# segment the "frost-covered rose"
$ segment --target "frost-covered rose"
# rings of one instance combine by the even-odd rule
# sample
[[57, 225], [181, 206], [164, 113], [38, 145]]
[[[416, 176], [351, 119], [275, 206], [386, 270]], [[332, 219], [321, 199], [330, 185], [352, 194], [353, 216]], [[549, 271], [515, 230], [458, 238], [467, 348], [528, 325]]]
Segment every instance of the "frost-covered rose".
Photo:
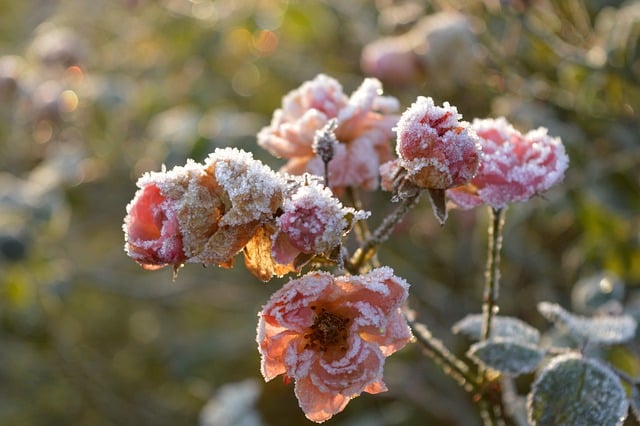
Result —
[[267, 382], [280, 374], [295, 381], [295, 393], [301, 407], [308, 418], [316, 422], [323, 422], [344, 409], [349, 401], [363, 392], [378, 393], [387, 389], [382, 380], [383, 366], [386, 357], [403, 347], [411, 339], [411, 333], [399, 308], [406, 301], [409, 284], [404, 280], [395, 276], [389, 267], [381, 267], [361, 276], [336, 276], [323, 272], [313, 272], [290, 282], [274, 293], [259, 315], [257, 341], [261, 357], [261, 371]]
[[285, 199], [283, 206], [283, 214], [277, 218], [277, 230], [273, 238], [272, 254], [274, 259], [282, 264], [289, 264], [299, 253], [310, 254], [327, 254], [335, 247], [341, 244], [343, 235], [348, 231], [356, 220], [361, 220], [368, 217], [368, 212], [361, 211], [346, 207], [337, 199], [329, 189], [313, 181], [298, 187], [290, 196]]
[[509, 203], [526, 201], [534, 195], [542, 193], [563, 180], [569, 161], [562, 143], [560, 139], [549, 136], [546, 128], [538, 128], [523, 135], [503, 117], [495, 119], [475, 119], [471, 126], [479, 136], [482, 149], [481, 162], [477, 174], [469, 184], [447, 191], [449, 199], [461, 208], [468, 209], [485, 203], [493, 208], [505, 208]]
[[407, 179], [422, 188], [442, 190], [467, 183], [474, 175], [477, 169], [479, 160], [478, 139], [466, 122], [462, 122], [456, 108], [445, 102], [442, 107], [435, 105], [432, 98], [419, 96], [415, 102], [403, 113], [397, 125], [397, 140], [396, 149], [401, 167], [407, 171]]
[[169, 171], [145, 173], [137, 182], [139, 189], [128, 206], [123, 228], [125, 235], [125, 249], [130, 256], [147, 269], [156, 269], [170, 264], [177, 268], [184, 262], [190, 262], [230, 266], [234, 256], [245, 246], [262, 223], [271, 220], [282, 203], [284, 182], [277, 174], [245, 152], [228, 148], [217, 150], [208, 157], [204, 165], [189, 160], [185, 166], [176, 167]]
[[340, 189], [348, 186], [374, 190], [378, 187], [378, 166], [392, 158], [391, 140], [393, 135], [392, 129], [397, 120], [398, 101], [394, 98], [381, 96], [382, 90], [381, 83], [375, 79], [365, 79], [361, 86], [349, 97], [345, 95], [339, 82], [328, 76], [321, 74], [312, 80], [304, 83], [301, 87], [289, 93], [284, 97], [282, 107], [275, 111], [270, 126], [263, 128], [258, 135], [258, 144], [277, 157], [288, 159], [281, 171], [296, 175], [300, 175], [306, 172], [322, 176], [324, 172], [324, 162], [313, 151], [313, 141], [317, 131], [323, 128], [332, 119], [338, 120], [335, 132], [338, 143], [328, 167], [330, 186], [334, 189]]

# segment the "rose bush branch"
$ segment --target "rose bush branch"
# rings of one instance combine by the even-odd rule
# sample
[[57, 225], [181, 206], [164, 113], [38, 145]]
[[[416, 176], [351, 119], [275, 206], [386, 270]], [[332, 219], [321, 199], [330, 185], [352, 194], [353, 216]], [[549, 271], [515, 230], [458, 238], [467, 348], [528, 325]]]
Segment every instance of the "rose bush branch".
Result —
[[485, 272], [485, 281], [483, 293], [483, 305], [482, 309], [483, 315], [482, 339], [487, 340], [490, 336], [493, 316], [499, 311], [498, 303], [500, 280], [500, 255], [502, 244], [502, 232], [504, 224], [505, 209], [499, 208], [491, 208], [488, 236], [488, 249], [487, 264]]
[[474, 394], [482, 394], [483, 378], [475, 374], [470, 370], [468, 365], [448, 350], [444, 344], [433, 336], [427, 326], [412, 319], [414, 315], [412, 312], [404, 312], [408, 323], [417, 341], [423, 348], [426, 354], [437, 364], [442, 367], [443, 371], [455, 380], [466, 390]]
[[[285, 383], [293, 382], [298, 402], [308, 419], [321, 423], [343, 410], [351, 399], [364, 392], [375, 394], [386, 390], [382, 372], [386, 359], [413, 339], [423, 347], [426, 355], [469, 392], [485, 425], [503, 425], [507, 414], [540, 426], [578, 424], [621, 424], [630, 406], [638, 412], [637, 381], [598, 357], [598, 346], [625, 343], [635, 336], [637, 322], [629, 315], [581, 317], [549, 302], [538, 303], [539, 312], [576, 342], [575, 347], [543, 347], [540, 332], [519, 319], [497, 315], [504, 212], [511, 203], [527, 201], [562, 181], [569, 162], [561, 141], [540, 128], [523, 134], [502, 118], [475, 119], [472, 123], [462, 121], [455, 107], [421, 96], [398, 118], [396, 99], [381, 96], [381, 84], [369, 78], [348, 98], [336, 80], [322, 74], [288, 94], [269, 125], [258, 134], [259, 144], [288, 162], [276, 173], [246, 152], [231, 148], [215, 150], [202, 164], [189, 160], [184, 166], [144, 174], [138, 181], [138, 190], [128, 205], [124, 225], [126, 253], [147, 270], [171, 265], [176, 272], [184, 263], [211, 264], [231, 268], [237, 255], [242, 254], [247, 268], [262, 281], [289, 274], [296, 276], [273, 293], [258, 315], [257, 343], [261, 358], [261, 371], [266, 381], [282, 375]], [[409, 284], [388, 266], [379, 267], [372, 257], [426, 190], [437, 220], [444, 225], [448, 206], [467, 210], [485, 204], [491, 211], [482, 313], [468, 315], [453, 326], [453, 330], [475, 340], [462, 360], [431, 334], [427, 326], [407, 317]], [[378, 190], [378, 185], [400, 204], [369, 236], [367, 221], [371, 213], [360, 209], [355, 190]], [[536, 375], [525, 402], [509, 381], [522, 374]], [[360, 247], [350, 257], [345, 244], [347, 234], [361, 223]], [[628, 398], [621, 380], [636, 387]], [[347, 195], [354, 207], [344, 207], [340, 197]], [[390, 145], [396, 132], [395, 157]]]
[[420, 196], [420, 192], [415, 193], [417, 194], [404, 199], [396, 208], [392, 213], [388, 215], [378, 227], [374, 231], [360, 246], [355, 252], [351, 259], [346, 266], [351, 273], [358, 273], [375, 254], [377, 246], [385, 242], [390, 236], [395, 228], [412, 208], [418, 203]]

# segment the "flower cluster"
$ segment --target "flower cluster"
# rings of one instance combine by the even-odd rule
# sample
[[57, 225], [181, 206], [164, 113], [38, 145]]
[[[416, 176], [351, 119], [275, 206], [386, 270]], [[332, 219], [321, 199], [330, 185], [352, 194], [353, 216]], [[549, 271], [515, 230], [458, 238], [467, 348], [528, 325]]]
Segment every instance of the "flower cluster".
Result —
[[[315, 269], [276, 290], [259, 314], [257, 337], [262, 373], [266, 381], [283, 374], [285, 381], [295, 381], [295, 394], [308, 419], [321, 423], [344, 409], [350, 400], [363, 392], [378, 393], [387, 390], [382, 378], [385, 359], [409, 342], [412, 335], [401, 309], [408, 296], [409, 284], [387, 267], [376, 267], [370, 260], [376, 245], [384, 240], [423, 191], [429, 194], [436, 216], [443, 224], [446, 218], [446, 196], [463, 209], [487, 203], [497, 212], [511, 202], [525, 200], [550, 188], [562, 179], [569, 162], [560, 139], [548, 136], [545, 128], [521, 134], [503, 118], [463, 122], [456, 108], [446, 103], [438, 107], [430, 97], [420, 96], [399, 118], [391, 114], [398, 108], [396, 99], [382, 97], [380, 82], [369, 78], [349, 97], [345, 96], [338, 81], [322, 74], [284, 97], [283, 107], [275, 112], [271, 125], [261, 130], [257, 142], [273, 154], [290, 160], [278, 174], [248, 154], [236, 149], [217, 149], [201, 164], [190, 160], [183, 166], [142, 175], [137, 184], [139, 189], [128, 206], [124, 225], [126, 253], [148, 270], [170, 265], [176, 270], [186, 261], [230, 267], [236, 255], [242, 251], [247, 268], [263, 281], [308, 267]], [[343, 241], [355, 222], [367, 219], [370, 213], [345, 206], [336, 196], [345, 186], [375, 190], [381, 177], [381, 187], [406, 203], [388, 217], [350, 257]], [[315, 270], [321, 264], [335, 264], [338, 274]], [[396, 131], [396, 159], [392, 155], [390, 139]]]
[[202, 164], [189, 160], [185, 166], [176, 167], [169, 171], [147, 173], [138, 180], [139, 189], [128, 206], [123, 228], [125, 233], [125, 251], [146, 269], [157, 269], [171, 264], [176, 271], [184, 263], [214, 264], [224, 267], [231, 267], [236, 254], [243, 251], [247, 268], [259, 278], [266, 281], [274, 275], [281, 275], [298, 269], [316, 255], [327, 257], [332, 250], [341, 245], [344, 234], [349, 231], [355, 222], [369, 217], [367, 212], [344, 207], [328, 188], [321, 187], [316, 178], [287, 176], [276, 173], [244, 151], [229, 148], [217, 150]]
[[282, 108], [275, 111], [270, 126], [263, 128], [258, 135], [258, 144], [274, 155], [289, 160], [280, 171], [296, 175], [300, 175], [306, 172], [322, 176], [324, 172], [324, 162], [313, 152], [313, 143], [316, 132], [322, 129], [332, 118], [338, 122], [334, 132], [338, 142], [328, 167], [329, 179], [332, 189], [339, 190], [348, 187], [358, 187], [374, 191], [378, 186], [378, 166], [392, 158], [390, 142], [397, 119], [395, 113], [398, 108], [398, 101], [394, 98], [381, 96], [382, 89], [380, 81], [371, 78], [365, 79], [361, 86], [349, 97], [345, 95], [339, 82], [328, 76], [320, 74], [313, 80], [305, 83], [299, 88], [286, 95], [283, 100]]
[[387, 390], [381, 376], [385, 358], [404, 346], [411, 339], [411, 333], [399, 309], [407, 297], [409, 284], [395, 276], [390, 268], [382, 267], [362, 276], [345, 276], [335, 277], [327, 273], [313, 272], [290, 282], [274, 293], [259, 315], [257, 341], [261, 356], [261, 371], [267, 381], [281, 374], [295, 381], [295, 393], [306, 416], [313, 421], [322, 422], [343, 410], [351, 399], [363, 392], [378, 393]]
[[476, 176], [467, 185], [448, 190], [448, 198], [461, 208], [469, 209], [484, 203], [496, 209], [506, 207], [508, 203], [525, 201], [535, 195], [543, 192], [562, 181], [569, 162], [563, 145], [560, 139], [549, 136], [546, 128], [538, 128], [523, 135], [503, 118], [491, 119], [475, 119], [471, 126], [479, 136], [482, 149], [482, 159]]

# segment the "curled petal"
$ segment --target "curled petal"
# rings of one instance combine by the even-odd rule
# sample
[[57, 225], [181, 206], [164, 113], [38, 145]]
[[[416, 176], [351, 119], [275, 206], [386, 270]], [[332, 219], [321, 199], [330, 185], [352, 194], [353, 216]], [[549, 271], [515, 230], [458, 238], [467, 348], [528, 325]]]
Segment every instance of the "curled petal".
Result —
[[141, 189], [127, 209], [128, 213], [124, 225], [126, 243], [125, 248], [129, 255], [147, 269], [154, 269], [168, 264], [179, 265], [186, 259], [183, 249], [182, 238], [176, 213], [171, 204], [166, 198], [162, 196], [158, 187], [152, 184]]
[[311, 378], [303, 378], [295, 382], [295, 393], [301, 408], [304, 412], [307, 418], [317, 423], [323, 422], [329, 419], [334, 415], [344, 410], [351, 398], [345, 395], [328, 392], [321, 392], [312, 382]]

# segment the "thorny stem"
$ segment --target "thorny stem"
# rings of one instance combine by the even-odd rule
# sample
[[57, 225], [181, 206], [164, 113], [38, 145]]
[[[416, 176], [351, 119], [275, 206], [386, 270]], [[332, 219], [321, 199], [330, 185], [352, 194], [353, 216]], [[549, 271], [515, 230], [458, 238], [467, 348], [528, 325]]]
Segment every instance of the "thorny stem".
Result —
[[505, 422], [500, 405], [496, 404], [492, 404], [485, 399], [479, 401], [481, 417], [485, 426], [505, 426]]
[[500, 254], [502, 243], [502, 231], [504, 223], [504, 208], [491, 208], [491, 221], [489, 225], [487, 267], [486, 265], [482, 313], [483, 313], [482, 332], [482, 340], [487, 340], [490, 336], [493, 318], [498, 309], [499, 284], [500, 278]]
[[357, 273], [371, 257], [374, 253], [375, 247], [387, 240], [394, 229], [411, 209], [418, 203], [421, 191], [415, 194], [402, 200], [402, 203], [388, 216], [387, 216], [374, 232], [365, 240], [357, 250], [348, 263], [347, 268], [351, 273]]
[[494, 385], [498, 382], [494, 379], [490, 378], [482, 372], [475, 373], [469, 369], [468, 365], [448, 350], [440, 340], [434, 338], [426, 326], [411, 319], [411, 314], [404, 313], [416, 339], [422, 346], [425, 352], [446, 374], [454, 379], [467, 391], [473, 395], [473, 399], [479, 406], [482, 419], [485, 426], [505, 426], [504, 417], [500, 401], [496, 401], [496, 395]]
[[431, 358], [443, 369], [445, 373], [453, 378], [466, 390], [475, 394], [482, 393], [482, 379], [473, 373], [463, 361], [458, 358], [446, 348], [442, 342], [434, 337], [426, 326], [407, 317], [407, 320], [417, 341], [422, 345], [427, 355]]

